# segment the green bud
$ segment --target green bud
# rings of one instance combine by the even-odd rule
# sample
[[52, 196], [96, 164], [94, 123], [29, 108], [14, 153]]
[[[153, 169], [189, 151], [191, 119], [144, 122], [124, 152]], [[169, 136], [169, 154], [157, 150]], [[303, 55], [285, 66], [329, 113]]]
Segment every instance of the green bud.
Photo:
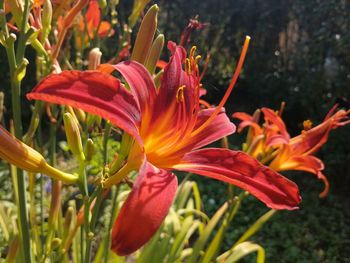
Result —
[[67, 113], [64, 114], [63, 118], [66, 135], [68, 144], [72, 153], [73, 153], [80, 162], [82, 162], [85, 160], [85, 156], [84, 156], [80, 133], [79, 128], [79, 126], [77, 122], [71, 114], [67, 112]]
[[93, 156], [95, 151], [95, 147], [93, 142], [92, 139], [89, 138], [86, 143], [84, 151], [86, 157], [86, 161], [91, 161], [91, 160]]
[[51, 0], [44, 0], [43, 10], [42, 15], [42, 40], [45, 40], [49, 34], [51, 30], [52, 14], [52, 7]]
[[164, 46], [164, 35], [162, 34], [160, 34], [153, 42], [152, 46], [150, 50], [145, 63], [145, 67], [147, 68], [151, 75], [153, 75], [155, 71], [156, 67], [156, 65], [159, 59]]
[[139, 62], [142, 64], [144, 64], [147, 57], [150, 49], [153, 42], [154, 35], [157, 27], [157, 14], [158, 16], [159, 7], [155, 4], [148, 10], [143, 19], [140, 26], [135, 42], [133, 50], [131, 56], [131, 60], [134, 60]]

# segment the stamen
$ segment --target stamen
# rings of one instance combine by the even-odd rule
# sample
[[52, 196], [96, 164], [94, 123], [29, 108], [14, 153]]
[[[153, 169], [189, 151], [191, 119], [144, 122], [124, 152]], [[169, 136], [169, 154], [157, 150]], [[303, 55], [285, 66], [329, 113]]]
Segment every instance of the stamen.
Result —
[[191, 74], [192, 70], [191, 69], [191, 63], [189, 58], [186, 58], [185, 61], [185, 71], [189, 74]]
[[278, 112], [279, 117], [281, 117], [283, 113], [285, 108], [285, 104], [287, 104], [283, 101], [282, 100], [280, 108]]
[[250, 38], [251, 37], [247, 36], [246, 37], [240, 57], [237, 66], [230, 83], [228, 88], [224, 96], [212, 115], [199, 127], [194, 131], [192, 132], [191, 136], [195, 136], [196, 135], [208, 126], [211, 122], [219, 113], [221, 109], [224, 105], [226, 102], [236, 83], [243, 65], [248, 48], [249, 44]]
[[192, 58], [193, 58], [197, 48], [196, 46], [192, 46], [192, 48], [191, 48], [189, 57]]
[[195, 58], [195, 63], [197, 64], [200, 59], [201, 59], [201, 55], [197, 55]]
[[186, 87], [186, 85], [183, 85], [179, 87], [176, 94], [176, 98], [177, 102], [182, 102], [184, 99], [184, 90]]

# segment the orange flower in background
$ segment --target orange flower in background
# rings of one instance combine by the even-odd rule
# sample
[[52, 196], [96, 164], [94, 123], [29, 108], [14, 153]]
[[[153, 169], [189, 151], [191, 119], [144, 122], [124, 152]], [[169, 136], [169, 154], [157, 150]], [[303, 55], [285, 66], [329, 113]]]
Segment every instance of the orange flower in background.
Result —
[[[78, 47], [81, 47], [83, 43], [87, 45], [90, 39], [94, 39], [97, 35], [102, 38], [106, 37], [114, 33], [113, 32], [111, 25], [108, 21], [101, 21], [101, 13], [98, 2], [97, 0], [91, 0], [88, 6], [87, 12], [86, 12], [85, 16], [80, 16], [78, 28], [79, 33], [76, 39]], [[87, 35], [84, 33], [87, 32]]]
[[350, 123], [349, 116], [350, 110], [340, 110], [336, 111], [338, 105], [335, 105], [329, 112], [323, 122], [315, 127], [311, 128], [312, 124], [309, 120], [304, 122], [304, 129], [301, 134], [291, 139], [279, 114], [268, 108], [262, 108], [265, 120], [263, 127], [259, 126], [259, 120], [245, 113], [236, 113], [232, 116], [242, 120], [237, 131], [241, 131], [245, 127], [250, 126], [250, 136], [256, 139], [260, 136], [259, 145], [252, 152], [254, 156], [265, 153], [266, 160], [271, 161], [269, 167], [276, 171], [299, 170], [315, 174], [317, 178], [323, 181], [325, 185], [324, 190], [320, 193], [320, 197], [326, 196], [329, 190], [329, 184], [327, 179], [322, 172], [324, 169], [324, 163], [313, 155], [327, 142], [329, 134], [332, 130]]

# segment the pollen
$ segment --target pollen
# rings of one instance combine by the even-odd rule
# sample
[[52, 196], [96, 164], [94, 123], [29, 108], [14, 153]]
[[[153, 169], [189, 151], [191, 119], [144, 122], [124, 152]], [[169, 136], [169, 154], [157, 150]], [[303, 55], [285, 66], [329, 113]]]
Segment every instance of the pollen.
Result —
[[306, 131], [311, 129], [313, 124], [310, 120], [305, 120], [303, 123], [304, 130]]
[[184, 98], [184, 90], [186, 87], [187, 86], [183, 85], [179, 87], [176, 94], [176, 100], [179, 104], [179, 102], [183, 102]]

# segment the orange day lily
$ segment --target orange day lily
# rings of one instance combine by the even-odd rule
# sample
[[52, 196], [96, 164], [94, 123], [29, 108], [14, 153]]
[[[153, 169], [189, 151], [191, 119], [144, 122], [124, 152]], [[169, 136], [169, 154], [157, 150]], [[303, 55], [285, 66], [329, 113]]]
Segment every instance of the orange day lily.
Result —
[[[329, 112], [323, 122], [314, 128], [311, 128], [311, 121], [304, 121], [304, 129], [301, 134], [291, 139], [279, 114], [268, 108], [262, 108], [265, 120], [264, 128], [260, 127], [257, 120], [245, 113], [236, 113], [232, 115], [235, 118], [241, 119], [240, 130], [244, 127], [251, 126], [255, 137], [262, 136], [260, 142], [259, 150], [254, 152], [264, 153], [269, 152], [272, 160], [269, 167], [276, 171], [295, 170], [300, 170], [315, 174], [317, 178], [323, 181], [325, 185], [324, 190], [320, 193], [320, 197], [326, 196], [329, 190], [329, 184], [327, 179], [322, 172], [324, 169], [324, 163], [314, 155], [327, 141], [331, 130], [350, 123], [349, 117], [350, 111], [340, 110], [336, 111], [337, 105], [335, 105]], [[278, 151], [268, 151], [269, 148]]]
[[[170, 41], [168, 46], [173, 55], [165, 68], [159, 89], [157, 89], [151, 75], [143, 65], [135, 61], [126, 61], [113, 66], [124, 78], [130, 87], [130, 91], [115, 77], [99, 71], [65, 71], [60, 74], [50, 75], [40, 83], [27, 97], [48, 102], [72, 106], [103, 117], [135, 138], [135, 141], [130, 151], [125, 165], [118, 171], [103, 182], [104, 187], [109, 187], [120, 182], [133, 170], [138, 170], [138, 176], [134, 185], [115, 222], [112, 233], [112, 250], [121, 255], [127, 255], [137, 250], [151, 238], [163, 221], [171, 205], [177, 188], [177, 179], [172, 170], [194, 173], [227, 182], [248, 191], [273, 209], [296, 209], [301, 199], [296, 184], [269, 168], [264, 166], [250, 156], [242, 152], [215, 148], [200, 148], [233, 133], [235, 128], [226, 115], [223, 106], [238, 77], [247, 49], [249, 40], [247, 37], [235, 74], [223, 99], [216, 108], [202, 109], [199, 103], [200, 77], [196, 58], [192, 49], [187, 59], [185, 49]], [[181, 67], [185, 62], [185, 70]]]

